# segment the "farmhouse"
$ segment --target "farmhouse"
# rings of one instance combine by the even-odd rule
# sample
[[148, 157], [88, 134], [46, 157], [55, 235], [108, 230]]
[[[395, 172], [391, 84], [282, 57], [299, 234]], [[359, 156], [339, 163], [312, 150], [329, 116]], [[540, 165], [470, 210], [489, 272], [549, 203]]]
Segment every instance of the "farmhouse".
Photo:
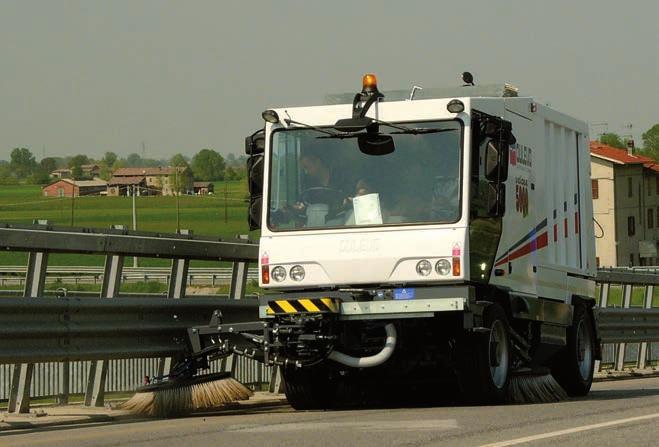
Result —
[[127, 196], [132, 194], [134, 188], [136, 188], [137, 195], [150, 195], [146, 183], [145, 176], [114, 176], [107, 182], [107, 196]]
[[213, 194], [214, 192], [214, 184], [211, 182], [194, 182], [193, 185], [193, 190], [195, 195], [204, 195]]
[[65, 179], [60, 179], [42, 188], [42, 194], [46, 197], [65, 197], [95, 195], [99, 195], [103, 193], [107, 190], [107, 182], [100, 179], [88, 180], [81, 180], [77, 181], [72, 179], [64, 178]]
[[58, 178], [60, 179], [65, 178], [69, 178], [73, 175], [71, 169], [65, 168], [61, 168], [63, 169], [57, 169], [51, 172], [50, 175], [51, 178]]
[[100, 167], [96, 164], [85, 164], [81, 165], [82, 174], [86, 177], [94, 178], [100, 175]]
[[193, 189], [193, 183], [189, 171], [187, 167], [145, 167], [143, 168], [130, 167], [126, 168], [120, 168], [114, 171], [110, 184], [120, 184], [120, 178], [133, 178], [129, 181], [135, 182], [137, 177], [144, 179], [145, 183], [145, 192], [149, 195], [174, 195], [174, 182], [176, 178], [181, 186], [182, 193], [191, 193]]

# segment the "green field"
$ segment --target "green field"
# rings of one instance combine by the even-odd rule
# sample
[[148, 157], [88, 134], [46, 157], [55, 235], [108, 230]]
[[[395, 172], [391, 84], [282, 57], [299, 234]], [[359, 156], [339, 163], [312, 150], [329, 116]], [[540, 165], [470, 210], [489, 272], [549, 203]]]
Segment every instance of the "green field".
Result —
[[[120, 197], [91, 196], [72, 198], [43, 198], [40, 186], [30, 185], [2, 185], [0, 189], [0, 223], [32, 224], [35, 219], [47, 219], [51, 225], [81, 227], [108, 228], [112, 225], [122, 225], [132, 229], [132, 197]], [[246, 217], [247, 211], [247, 194], [246, 181], [227, 181], [227, 200], [225, 201], [224, 182], [215, 182], [216, 194], [212, 196], [179, 196], [179, 212], [180, 228], [192, 230], [195, 235], [213, 236], [230, 239], [240, 234], [249, 234]], [[145, 196], [136, 198], [137, 230], [172, 233], [176, 231], [176, 198], [168, 196]], [[49, 265], [102, 265], [103, 256], [59, 255], [51, 255]], [[0, 253], [0, 265], [20, 265], [26, 263], [26, 254], [10, 252]], [[168, 261], [153, 259], [140, 260], [140, 265], [146, 266], [167, 265]], [[225, 202], [227, 218], [225, 223]]]

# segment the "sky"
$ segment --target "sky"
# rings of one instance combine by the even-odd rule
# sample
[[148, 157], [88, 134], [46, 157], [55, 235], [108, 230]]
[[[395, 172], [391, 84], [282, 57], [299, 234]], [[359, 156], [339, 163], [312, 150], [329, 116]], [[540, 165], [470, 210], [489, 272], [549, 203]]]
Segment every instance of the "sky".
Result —
[[437, 87], [459, 85], [462, 71], [471, 71], [480, 84], [511, 82], [523, 93], [595, 125], [591, 137], [605, 131], [633, 135], [640, 144], [640, 134], [659, 121], [659, 4], [656, 0], [598, 1], [412, 1], [272, 1], [20, 0], [0, 0], [0, 159], [7, 160], [13, 147], [29, 147], [37, 157], [82, 154], [100, 158], [106, 150], [124, 155], [144, 152], [147, 158], [167, 158], [178, 152], [190, 156], [206, 147], [224, 154], [242, 154], [245, 136], [262, 126], [261, 112], [270, 107], [321, 104], [326, 93], [359, 91], [363, 73], [376, 72], [381, 90], [407, 89], [414, 85]]

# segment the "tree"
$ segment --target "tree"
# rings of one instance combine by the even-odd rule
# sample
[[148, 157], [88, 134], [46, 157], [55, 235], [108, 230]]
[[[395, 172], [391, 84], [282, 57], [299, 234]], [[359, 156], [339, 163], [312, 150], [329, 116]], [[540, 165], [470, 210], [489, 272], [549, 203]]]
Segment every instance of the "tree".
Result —
[[[178, 193], [185, 193], [190, 188], [192, 181], [192, 174], [188, 162], [182, 154], [176, 153], [170, 160], [170, 166], [174, 167], [178, 169], [178, 173], [169, 176], [169, 183], [174, 191]], [[184, 168], [186, 169], [179, 169]]]
[[118, 157], [116, 153], [109, 151], [105, 153], [102, 161], [109, 167], [113, 166], [113, 164], [117, 161]]
[[29, 149], [25, 148], [14, 148], [10, 155], [10, 168], [18, 178], [24, 178], [30, 175], [36, 169], [37, 165], [36, 159]]
[[50, 173], [57, 169], [57, 162], [55, 158], [51, 157], [47, 157], [42, 159], [41, 158], [39, 165], [41, 169], [42, 170], [48, 173]]
[[142, 163], [142, 160], [140, 155], [136, 153], [132, 153], [128, 155], [126, 159], [126, 163], [128, 167], [141, 167]]
[[236, 173], [233, 167], [232, 166], [228, 166], [227, 168], [226, 166], [224, 177], [225, 180], [236, 180]]
[[202, 149], [192, 158], [192, 171], [195, 179], [204, 181], [217, 180], [224, 180], [225, 162], [222, 156], [216, 151], [209, 149]]
[[11, 168], [9, 163], [2, 161], [0, 164], [0, 185], [10, 185], [18, 183], [18, 181], [12, 169]]
[[658, 161], [659, 159], [659, 123], [657, 123], [644, 133], [643, 132], [642, 136], [644, 147], [644, 153]]
[[182, 154], [178, 153], [177, 152], [170, 160], [170, 166], [177, 167], [189, 167], [188, 161], [186, 159]]
[[40, 167], [38, 167], [27, 179], [27, 184], [42, 185], [50, 184], [51, 180], [49, 173], [53, 171], [48, 171]]
[[79, 179], [83, 176], [82, 165], [91, 163], [89, 159], [85, 154], [79, 154], [72, 157], [69, 161], [68, 165], [72, 172], [72, 177], [75, 179]]
[[614, 133], [606, 133], [601, 135], [599, 141], [604, 144], [617, 148], [626, 149], [626, 145], [620, 136]]

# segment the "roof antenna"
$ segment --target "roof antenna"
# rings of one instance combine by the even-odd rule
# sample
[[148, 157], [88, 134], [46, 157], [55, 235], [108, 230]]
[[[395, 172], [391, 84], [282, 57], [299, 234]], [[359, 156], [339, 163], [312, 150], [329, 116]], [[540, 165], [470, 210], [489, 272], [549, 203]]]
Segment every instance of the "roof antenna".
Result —
[[417, 90], [423, 90], [423, 88], [419, 86], [415, 85], [414, 85], [411, 90], [410, 95], [408, 99], [410, 101], [412, 101]]
[[462, 79], [465, 84], [462, 86], [475, 86], [474, 82], [473, 81], [473, 75], [469, 72], [463, 72], [462, 75]]

